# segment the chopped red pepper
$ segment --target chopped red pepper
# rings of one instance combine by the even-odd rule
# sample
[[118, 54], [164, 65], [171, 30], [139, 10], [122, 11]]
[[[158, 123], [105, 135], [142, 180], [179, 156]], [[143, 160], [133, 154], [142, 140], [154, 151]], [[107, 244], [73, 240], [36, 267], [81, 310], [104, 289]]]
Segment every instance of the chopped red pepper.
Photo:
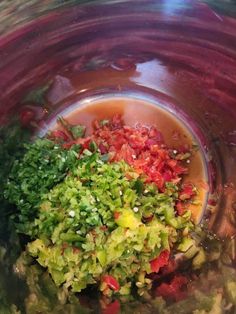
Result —
[[76, 140], [76, 144], [80, 144], [83, 148], [84, 149], [89, 149], [90, 141], [91, 143], [91, 138], [89, 137], [85, 138], [80, 138]]
[[176, 204], [176, 209], [179, 216], [180, 214], [180, 216], [184, 214], [186, 212], [186, 208], [183, 203], [183, 202], [178, 201]]
[[150, 216], [145, 216], [147, 217], [143, 216], [142, 218], [142, 222], [147, 223], [151, 222], [154, 216], [153, 214], [150, 214]]
[[113, 276], [109, 275], [104, 275], [102, 278], [102, 282], [107, 284], [107, 286], [111, 289], [115, 291], [119, 291], [120, 287], [119, 283], [118, 282]]
[[106, 154], [108, 152], [108, 148], [102, 143], [99, 144], [99, 149], [101, 153], [102, 154]]
[[115, 220], [117, 220], [119, 218], [120, 214], [120, 212], [115, 211], [113, 215]]
[[165, 251], [162, 251], [158, 257], [150, 261], [150, 264], [152, 272], [157, 272], [155, 273], [159, 272], [160, 268], [167, 265], [169, 260], [170, 254], [171, 253], [167, 250], [163, 250]]
[[76, 254], [80, 253], [81, 250], [78, 248], [77, 247], [73, 247], [72, 249], [74, 254]]
[[165, 181], [166, 182], [170, 182], [172, 180], [173, 176], [174, 175], [170, 172], [172, 171], [167, 171], [169, 170], [165, 171], [163, 174], [163, 177]]
[[156, 296], [161, 296], [165, 298], [170, 299], [177, 301], [179, 301], [185, 298], [187, 294], [186, 291], [186, 286], [188, 282], [187, 278], [181, 275], [176, 275], [172, 280], [170, 283], [163, 283], [159, 286], [156, 288], [155, 292]]
[[102, 310], [102, 314], [118, 314], [120, 311], [120, 302], [117, 300], [116, 300], [111, 303], [106, 305], [106, 308]]
[[161, 271], [162, 275], [165, 275], [170, 274], [176, 271], [176, 270], [178, 266], [175, 259], [173, 258], [171, 259], [169, 259], [169, 261], [167, 265], [163, 267]]
[[74, 141], [76, 140], [72, 140], [70, 141], [65, 143], [61, 146], [65, 149], [69, 149], [78, 142]]
[[60, 130], [55, 130], [51, 132], [49, 137], [55, 139], [53, 140], [58, 140], [69, 141], [70, 139], [68, 135], [64, 132]]
[[100, 227], [100, 230], [105, 231], [109, 230], [108, 229], [108, 227], [104, 225]]
[[121, 118], [116, 115], [113, 119], [104, 125], [99, 125], [99, 123], [95, 123], [95, 129], [91, 138], [97, 145], [100, 149], [101, 153], [109, 153], [110, 161], [117, 161], [124, 160], [130, 165], [134, 167], [137, 172], [141, 174], [144, 173], [147, 177], [147, 182], [152, 182], [156, 184], [160, 191], [164, 191], [166, 182], [178, 183], [181, 179], [181, 175], [185, 173], [187, 169], [181, 165], [181, 162], [172, 158], [169, 149], [164, 145], [162, 134], [154, 127], [149, 128], [141, 125], [134, 127], [123, 125]]
[[184, 184], [180, 193], [179, 198], [179, 199], [185, 201], [183, 200], [188, 200], [192, 198], [192, 197], [196, 195], [196, 192], [194, 190], [194, 186], [190, 183], [186, 184]]

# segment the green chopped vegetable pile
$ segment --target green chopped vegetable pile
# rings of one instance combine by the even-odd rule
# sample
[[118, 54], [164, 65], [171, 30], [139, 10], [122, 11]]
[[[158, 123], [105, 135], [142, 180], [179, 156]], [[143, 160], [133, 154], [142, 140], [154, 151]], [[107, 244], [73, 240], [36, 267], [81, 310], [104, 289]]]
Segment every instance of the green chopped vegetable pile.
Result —
[[[146, 289], [151, 289], [151, 280], [144, 279], [144, 274], [151, 274], [150, 261], [155, 258], [164, 250], [170, 251], [173, 246], [181, 248], [181, 242], [188, 240], [189, 231], [193, 228], [188, 210], [183, 216], [176, 217], [174, 207], [177, 191], [170, 183], [165, 192], [160, 194], [154, 184], [145, 184], [145, 178], [136, 173], [130, 166], [123, 161], [108, 164], [106, 156], [85, 149], [79, 159], [80, 146], [75, 145], [68, 149], [64, 149], [59, 145], [48, 139], [38, 139], [34, 143], [26, 145], [26, 153], [20, 161], [15, 161], [6, 185], [5, 196], [12, 203], [16, 204], [19, 211], [14, 218], [18, 232], [29, 235], [32, 240], [27, 246], [27, 252], [38, 260], [39, 264], [48, 269], [56, 285], [63, 285], [75, 292], [79, 292], [88, 286], [93, 284], [98, 285], [104, 290], [102, 279], [105, 274], [112, 275], [118, 282], [121, 288], [116, 292], [122, 295], [129, 295], [133, 286], [137, 286], [140, 294]], [[143, 217], [155, 216], [150, 223], [143, 222]], [[111, 288], [106, 294], [114, 292]], [[143, 282], [139, 284], [141, 277]]]

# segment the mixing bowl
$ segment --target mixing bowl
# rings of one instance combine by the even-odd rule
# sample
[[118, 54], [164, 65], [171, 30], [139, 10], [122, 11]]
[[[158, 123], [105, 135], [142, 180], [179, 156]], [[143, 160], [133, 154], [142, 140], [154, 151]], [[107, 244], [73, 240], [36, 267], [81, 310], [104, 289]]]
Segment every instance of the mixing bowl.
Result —
[[[122, 303], [120, 313], [170, 313], [165, 311], [180, 313], [193, 313], [214, 291], [218, 291], [214, 307], [209, 306], [209, 313], [235, 313], [236, 297], [235, 265], [236, 203], [236, 47], [236, 6], [233, 1], [155, 0], [47, 1], [15, 1], [14, 3], [3, 0], [0, 5], [0, 102], [1, 146], [0, 150], [1, 168], [1, 191], [11, 167], [12, 157], [19, 154], [25, 137], [44, 134], [53, 125], [58, 114], [70, 114], [75, 110], [105, 99], [126, 99], [150, 103], [169, 113], [188, 128], [200, 147], [208, 183], [207, 196], [200, 224], [210, 232], [212, 237], [219, 245], [215, 251], [217, 258], [209, 267], [203, 286], [197, 288], [201, 290], [194, 298], [156, 306], [148, 300], [134, 300]], [[62, 290], [57, 290], [52, 282], [45, 277], [42, 271], [30, 266], [28, 271], [22, 271], [15, 263], [27, 239], [20, 239], [12, 230], [10, 216], [15, 209], [9, 205], [1, 193], [0, 250], [1, 273], [0, 278], [0, 313], [12, 313], [84, 313], [91, 312], [98, 313], [103, 311], [92, 291], [80, 297], [73, 295], [67, 300]], [[133, 107], [131, 114], [141, 118], [139, 105]], [[212, 267], [218, 267], [216, 279], [210, 277]], [[108, 102], [103, 115], [112, 110]], [[162, 127], [168, 131], [168, 124]], [[27, 268], [26, 264], [20, 266]]]

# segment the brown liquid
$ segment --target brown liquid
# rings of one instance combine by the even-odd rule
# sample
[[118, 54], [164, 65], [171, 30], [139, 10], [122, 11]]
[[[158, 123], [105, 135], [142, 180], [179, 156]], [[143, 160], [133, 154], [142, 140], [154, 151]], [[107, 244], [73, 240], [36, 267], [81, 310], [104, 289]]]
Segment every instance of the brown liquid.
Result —
[[[61, 113], [71, 124], [84, 124], [87, 128], [87, 136], [92, 132], [92, 122], [96, 119], [101, 120], [110, 118], [116, 114], [120, 114], [127, 125], [134, 126], [139, 123], [149, 126], [154, 125], [163, 134], [165, 142], [168, 146], [174, 149], [186, 144], [191, 145], [196, 142], [189, 130], [178, 120], [173, 115], [158, 107], [143, 100], [126, 97], [113, 97], [94, 101], [87, 105], [79, 107], [71, 112], [66, 114]], [[196, 185], [199, 192], [198, 196], [199, 204], [197, 205], [191, 205], [192, 217], [195, 222], [199, 222], [206, 202], [207, 190], [203, 183], [207, 181], [203, 158], [200, 150], [197, 150], [190, 159], [190, 162], [187, 166], [189, 170], [187, 175], [183, 178], [185, 182], [189, 181]]]

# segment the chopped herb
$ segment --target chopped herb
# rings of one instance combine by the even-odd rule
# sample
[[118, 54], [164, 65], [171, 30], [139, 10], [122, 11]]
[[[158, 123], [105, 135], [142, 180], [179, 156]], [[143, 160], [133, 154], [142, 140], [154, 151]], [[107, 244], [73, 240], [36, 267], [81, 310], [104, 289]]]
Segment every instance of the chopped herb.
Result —
[[[30, 234], [34, 233], [33, 229], [29, 225], [37, 215], [38, 207], [44, 194], [48, 192], [51, 188], [65, 177], [68, 171], [73, 169], [76, 164], [78, 155], [77, 151], [77, 147], [73, 147], [69, 150], [62, 149], [62, 147], [47, 139], [37, 139], [34, 143], [26, 144], [24, 148], [26, 151], [25, 155], [20, 159], [15, 160], [5, 186], [4, 196], [13, 204], [15, 204], [19, 210], [19, 214], [14, 217], [18, 222], [18, 231]], [[28, 228], [25, 227], [27, 224]]]

